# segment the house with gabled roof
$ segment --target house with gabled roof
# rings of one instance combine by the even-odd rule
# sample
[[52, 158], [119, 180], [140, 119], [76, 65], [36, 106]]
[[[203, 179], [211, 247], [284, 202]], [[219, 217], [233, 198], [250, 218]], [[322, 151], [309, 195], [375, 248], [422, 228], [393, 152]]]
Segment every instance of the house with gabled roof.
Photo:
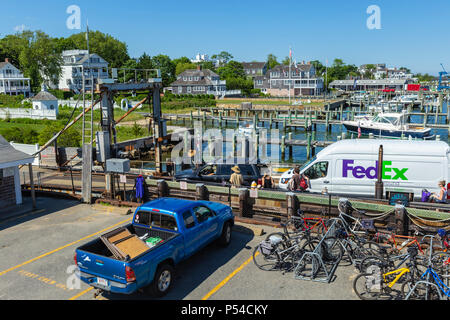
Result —
[[280, 97], [310, 95], [320, 95], [324, 89], [324, 83], [323, 78], [316, 76], [316, 71], [314, 65], [307, 63], [293, 63], [290, 68], [289, 65], [278, 65], [267, 71], [266, 75], [262, 76], [256, 76], [254, 79], [254, 87], [261, 90], [264, 93]]
[[12, 64], [7, 57], [4, 62], [0, 62], [0, 94], [15, 95], [19, 95], [23, 94], [25, 97], [29, 97], [31, 92], [30, 79], [25, 77], [21, 71]]
[[212, 94], [218, 96], [224, 94], [226, 91], [226, 80], [220, 80], [220, 76], [214, 72], [208, 69], [203, 69], [200, 65], [195, 69], [189, 69], [185, 71], [178, 75], [177, 80], [171, 84], [172, 92], [174, 94], [191, 94], [195, 95], [202, 94]]
[[[68, 50], [62, 52], [62, 57], [63, 63], [61, 67], [61, 74], [59, 79], [50, 82], [50, 87], [53, 89], [59, 89], [65, 91], [71, 91], [80, 92], [83, 88], [83, 73], [85, 77], [85, 90], [88, 91], [92, 90], [92, 86], [97, 84], [99, 79], [106, 79], [110, 78], [109, 73], [109, 63], [97, 54], [93, 53], [89, 54], [87, 50]], [[92, 81], [91, 77], [93, 77], [93, 84], [91, 83]]]

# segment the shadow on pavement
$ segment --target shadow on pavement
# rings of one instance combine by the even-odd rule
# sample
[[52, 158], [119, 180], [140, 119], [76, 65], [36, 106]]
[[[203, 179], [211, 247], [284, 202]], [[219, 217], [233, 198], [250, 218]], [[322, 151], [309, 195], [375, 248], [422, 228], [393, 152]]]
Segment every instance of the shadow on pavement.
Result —
[[36, 202], [37, 207], [34, 211], [32, 208], [32, 201], [30, 197], [23, 197], [23, 204], [14, 206], [0, 210], [0, 231], [26, 222], [44, 216], [81, 204], [76, 200], [61, 199], [45, 197], [37, 197]]
[[[216, 243], [212, 243], [191, 257], [176, 266], [176, 274], [171, 291], [161, 300], [181, 300], [188, 296], [195, 289], [205, 281], [215, 272], [230, 261], [244, 249], [248, 251], [245, 260], [252, 255], [252, 249], [248, 244], [255, 236], [250, 232], [239, 232], [233, 231], [232, 240], [228, 247], [219, 247]], [[131, 295], [125, 295], [113, 294], [104, 292], [102, 296], [107, 299], [112, 300], [138, 300], [157, 299], [146, 293], [135, 293]], [[218, 283], [213, 283], [210, 290], [223, 280], [228, 274], [228, 273], [216, 281]], [[205, 291], [203, 295], [208, 294]], [[201, 297], [194, 299], [201, 299]]]

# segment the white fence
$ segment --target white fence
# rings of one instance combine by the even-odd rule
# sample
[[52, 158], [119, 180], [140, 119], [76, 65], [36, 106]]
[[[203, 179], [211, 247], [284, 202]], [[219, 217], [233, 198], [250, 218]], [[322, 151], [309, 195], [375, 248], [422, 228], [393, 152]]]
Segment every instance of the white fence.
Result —
[[[58, 100], [58, 106], [61, 107], [67, 106], [73, 108], [75, 108], [77, 105], [77, 108], [82, 108], [83, 104], [83, 102], [81, 99], [78, 103], [78, 106], [77, 104], [77, 100]], [[139, 101], [128, 101], [128, 105], [132, 107], [133, 107], [139, 103]], [[86, 107], [89, 107], [91, 103], [91, 101], [90, 100], [86, 100]], [[119, 106], [117, 103], [114, 103], [114, 108], [122, 108], [120, 104]], [[100, 109], [100, 104], [98, 104], [93, 108], [96, 109]]]
[[9, 119], [19, 118], [42, 119], [57, 120], [57, 114], [56, 110], [39, 110], [19, 108], [0, 108], [0, 118], [3, 119], [11, 118]]

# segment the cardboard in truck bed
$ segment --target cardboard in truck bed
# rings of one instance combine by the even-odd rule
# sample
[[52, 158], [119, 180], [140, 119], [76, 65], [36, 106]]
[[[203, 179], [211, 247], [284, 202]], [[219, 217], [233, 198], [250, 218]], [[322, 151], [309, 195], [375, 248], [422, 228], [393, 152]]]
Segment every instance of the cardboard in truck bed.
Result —
[[124, 261], [128, 256], [132, 259], [145, 252], [149, 250], [149, 247], [141, 240], [135, 235], [131, 234], [127, 228], [123, 227], [112, 231], [105, 234], [100, 237], [103, 242], [109, 249], [116, 259]]

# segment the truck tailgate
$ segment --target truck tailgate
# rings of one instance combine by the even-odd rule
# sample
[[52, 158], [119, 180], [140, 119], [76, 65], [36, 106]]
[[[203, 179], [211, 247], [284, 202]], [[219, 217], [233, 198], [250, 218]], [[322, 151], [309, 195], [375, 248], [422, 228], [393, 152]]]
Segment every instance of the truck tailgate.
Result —
[[117, 260], [112, 257], [111, 258], [86, 252], [80, 249], [77, 249], [77, 264], [80, 269], [80, 277], [87, 283], [95, 287], [106, 290], [110, 290], [111, 286], [121, 288], [127, 288], [126, 271], [127, 263]]

